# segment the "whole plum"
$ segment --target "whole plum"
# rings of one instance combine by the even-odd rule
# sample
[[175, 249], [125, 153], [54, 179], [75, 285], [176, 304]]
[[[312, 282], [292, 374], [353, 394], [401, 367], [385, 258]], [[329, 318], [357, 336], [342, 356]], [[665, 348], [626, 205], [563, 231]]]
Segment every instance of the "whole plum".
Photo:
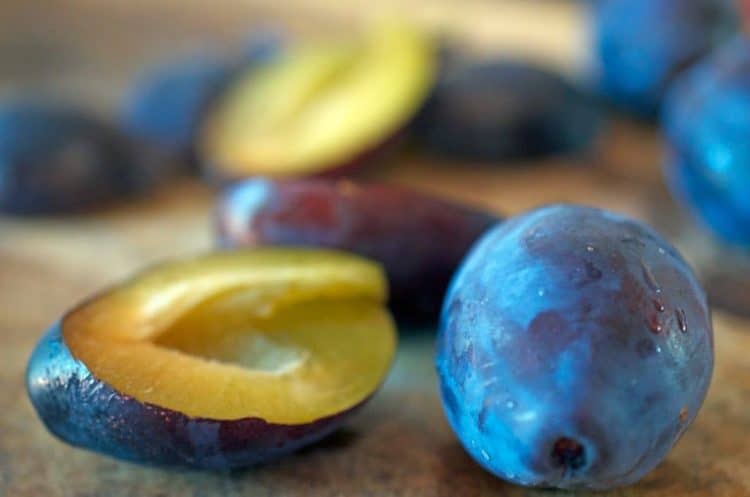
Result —
[[211, 105], [237, 74], [269, 59], [280, 51], [281, 41], [279, 36], [270, 32], [262, 36], [252, 37], [246, 44], [237, 60], [208, 52], [202, 52], [156, 65], [146, 70], [135, 82], [123, 105], [123, 126], [128, 132], [173, 154], [190, 157], [194, 152], [194, 142], [204, 117]]
[[415, 125], [416, 132], [429, 150], [437, 154], [464, 159], [488, 161], [534, 157], [577, 151], [591, 144], [601, 125], [601, 116], [593, 101], [560, 76], [550, 71], [521, 62], [509, 60], [474, 61], [468, 64], [449, 63]]
[[730, 0], [607, 0], [592, 4], [594, 54], [599, 88], [603, 94], [619, 106], [643, 117], [655, 117], [660, 109], [665, 92], [676, 75], [713, 49], [735, 29], [735, 13]]
[[712, 327], [706, 297], [689, 266], [674, 249], [649, 227], [612, 213], [588, 207], [559, 205], [546, 207], [512, 218], [483, 236], [468, 255], [451, 284], [443, 307], [436, 360], [444, 406], [449, 422], [472, 457], [496, 476], [522, 485], [543, 487], [607, 489], [633, 483], [657, 466], [693, 420], [706, 395], [713, 369]]
[[184, 154], [192, 149], [194, 138], [199, 128], [201, 119], [213, 98], [219, 94], [230, 78], [233, 69], [229, 62], [218, 57], [204, 56], [194, 56], [185, 59], [157, 66], [140, 77], [125, 102], [123, 124], [127, 131], [140, 138], [147, 140], [176, 154]]
[[139, 192], [153, 185], [171, 171], [170, 163], [148, 148], [140, 146], [106, 123], [81, 111], [58, 104], [16, 100], [0, 102], [0, 211], [16, 214], [51, 214], [80, 209], [109, 200]]
[[382, 263], [388, 276], [392, 297], [390, 303], [397, 318], [413, 321], [437, 320], [445, 290], [455, 269], [473, 242], [488, 228], [499, 220], [497, 216], [393, 185], [316, 179], [298, 180], [279, 180], [253, 179], [238, 184], [228, 189], [220, 198], [217, 215], [219, 243], [225, 247], [244, 247], [262, 245], [284, 245], [333, 248], [352, 252]]
[[699, 218], [726, 241], [750, 248], [750, 195], [747, 190], [750, 183], [750, 89], [750, 38], [742, 35], [679, 79], [667, 98], [663, 115], [663, 125], [671, 150], [670, 158], [665, 165], [665, 173], [675, 195]]

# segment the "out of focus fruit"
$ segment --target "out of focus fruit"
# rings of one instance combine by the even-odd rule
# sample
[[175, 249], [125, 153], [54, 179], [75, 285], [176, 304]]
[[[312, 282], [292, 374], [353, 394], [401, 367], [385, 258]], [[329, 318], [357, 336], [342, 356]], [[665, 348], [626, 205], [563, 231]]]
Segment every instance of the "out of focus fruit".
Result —
[[225, 179], [259, 175], [282, 176], [317, 174], [340, 170], [367, 162], [378, 156], [409, 122], [423, 104], [434, 81], [436, 52], [430, 39], [423, 33], [405, 25], [387, 24], [371, 31], [357, 41], [310, 45], [291, 50], [273, 62], [237, 80], [228, 90], [209, 117], [202, 134], [200, 158], [212, 174]]
[[16, 214], [54, 214], [81, 209], [143, 191], [172, 172], [171, 162], [163, 161], [149, 149], [133, 141], [108, 124], [80, 110], [56, 104], [21, 100], [0, 101], [0, 211]]
[[481, 61], [447, 68], [417, 122], [417, 133], [429, 151], [450, 157], [473, 160], [490, 161], [536, 157], [577, 151], [591, 144], [601, 124], [601, 115], [593, 101], [558, 75], [546, 70], [521, 62], [500, 60], [496, 61]]
[[542, 208], [510, 219], [484, 236], [470, 252], [452, 283], [443, 307], [436, 359], [445, 410], [451, 425], [470, 455], [489, 471], [506, 480], [529, 486], [603, 490], [636, 482], [660, 462], [691, 423], [702, 404], [710, 382], [713, 366], [712, 327], [707, 299], [689, 266], [667, 242], [646, 226], [612, 213], [585, 207], [560, 205]]
[[660, 109], [665, 92], [676, 76], [727, 38], [736, 28], [736, 13], [731, 0], [606, 0], [592, 4], [594, 54], [599, 88], [604, 95], [621, 107], [644, 117], [654, 117]]
[[674, 193], [691, 211], [724, 240], [750, 248], [750, 37], [740, 36], [678, 80], [668, 98], [663, 115], [663, 126], [671, 149], [665, 172]]
[[27, 387], [32, 403], [50, 431], [68, 443], [119, 458], [150, 464], [226, 469], [264, 462], [295, 450], [327, 435], [373, 394], [387, 373], [395, 348], [395, 330], [385, 307], [386, 281], [378, 266], [357, 257], [323, 250], [261, 249], [252, 251], [210, 255], [157, 267], [84, 303], [65, 315], [38, 344], [27, 367]]
[[217, 216], [219, 238], [222, 245], [232, 247], [266, 245], [318, 246], [350, 251], [380, 262], [385, 268], [391, 287], [391, 305], [397, 317], [412, 320], [437, 319], [444, 292], [455, 269], [470, 246], [484, 231], [498, 221], [498, 217], [409, 190], [382, 184], [358, 184], [348, 181], [309, 180], [279, 181], [256, 179], [240, 183], [228, 189], [220, 199]]
[[260, 64], [268, 61], [280, 52], [281, 43], [278, 36], [270, 34], [250, 39], [238, 60], [209, 53], [197, 53], [192, 56], [156, 65], [141, 75], [128, 95], [123, 107], [123, 125], [128, 132], [141, 139], [183, 158], [191, 158], [194, 152], [195, 143], [201, 123], [213, 102], [238, 73], [251, 71]]

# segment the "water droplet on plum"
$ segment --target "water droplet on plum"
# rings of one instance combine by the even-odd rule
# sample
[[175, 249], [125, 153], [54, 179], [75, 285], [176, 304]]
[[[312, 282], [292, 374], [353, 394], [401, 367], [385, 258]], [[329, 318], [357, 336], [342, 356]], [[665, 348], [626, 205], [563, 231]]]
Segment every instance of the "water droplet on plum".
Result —
[[679, 328], [682, 333], [686, 333], [687, 331], [687, 320], [684, 309], [679, 308], [675, 312]]

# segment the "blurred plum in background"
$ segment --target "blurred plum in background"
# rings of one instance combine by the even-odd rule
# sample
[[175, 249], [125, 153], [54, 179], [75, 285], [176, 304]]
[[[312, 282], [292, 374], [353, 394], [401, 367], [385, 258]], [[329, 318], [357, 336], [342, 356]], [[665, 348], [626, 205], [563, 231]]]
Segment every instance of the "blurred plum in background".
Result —
[[725, 241], [750, 248], [750, 37], [739, 36], [679, 79], [667, 98], [663, 115], [663, 126], [670, 149], [670, 155], [665, 166], [665, 172], [673, 192], [684, 205]]
[[454, 63], [448, 63], [417, 123], [416, 133], [429, 151], [435, 154], [460, 159], [487, 161], [532, 158], [553, 154], [574, 152], [590, 145], [600, 129], [602, 117], [594, 101], [555, 73], [530, 64], [514, 60], [484, 60], [459, 62], [454, 55]]
[[270, 31], [250, 38], [236, 57], [207, 51], [199, 52], [167, 62], [158, 63], [143, 72], [125, 99], [122, 119], [124, 128], [133, 135], [157, 146], [172, 154], [185, 158], [193, 158], [195, 140], [203, 118], [213, 102], [238, 73], [249, 70], [273, 58], [281, 49], [282, 42], [280, 34]]
[[732, 0], [603, 0], [592, 3], [593, 56], [596, 82], [600, 92], [616, 105], [639, 116], [651, 118], [658, 114], [664, 95], [673, 79], [682, 71], [730, 36], [737, 24], [736, 13]]
[[199, 141], [200, 160], [211, 176], [232, 179], [261, 175], [281, 177], [342, 173], [381, 158], [421, 109], [434, 82], [437, 62], [437, 50], [430, 36], [410, 24], [400, 23], [380, 23], [357, 38], [292, 47], [273, 62], [239, 77], [226, 91], [209, 114]]
[[172, 174], [173, 165], [151, 149], [130, 139], [113, 126], [81, 110], [60, 104], [35, 100], [8, 100], [0, 102], [0, 211], [16, 214], [56, 214], [85, 208], [121, 197], [129, 196], [146, 190]]

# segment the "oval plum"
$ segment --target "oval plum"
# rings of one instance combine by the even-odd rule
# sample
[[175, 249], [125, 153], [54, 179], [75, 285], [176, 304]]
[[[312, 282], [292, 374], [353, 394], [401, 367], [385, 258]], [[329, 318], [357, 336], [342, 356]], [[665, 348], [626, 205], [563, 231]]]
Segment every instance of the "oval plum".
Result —
[[278, 34], [269, 32], [249, 39], [238, 61], [231, 57], [224, 57], [208, 52], [202, 52], [157, 65], [146, 70], [135, 82], [123, 105], [123, 127], [134, 136], [159, 147], [172, 154], [193, 159], [196, 138], [203, 119], [215, 101], [238, 73], [251, 70], [278, 54], [282, 43]]
[[672, 155], [665, 165], [665, 173], [674, 194], [693, 213], [725, 241], [746, 247], [750, 247], [750, 159], [750, 97], [750, 37], [740, 36], [680, 78], [668, 95], [663, 115], [663, 126]]
[[584, 148], [592, 143], [602, 123], [602, 117], [594, 101], [558, 75], [530, 64], [511, 60], [488, 60], [450, 66], [445, 70], [416, 124], [415, 131], [429, 151], [449, 157], [472, 160], [489, 161], [537, 157], [555, 154], [571, 153]]
[[120, 197], [136, 194], [154, 185], [171, 172], [171, 164], [149, 149], [141, 147], [105, 123], [78, 110], [55, 104], [14, 100], [0, 103], [0, 211], [16, 214], [52, 214], [84, 208]]
[[410, 320], [437, 319], [444, 292], [455, 269], [470, 246], [485, 230], [498, 221], [499, 217], [391, 185], [319, 180], [278, 181], [264, 179], [252, 179], [228, 188], [220, 199], [217, 212], [218, 237], [221, 245], [227, 247], [267, 245], [316, 246], [350, 251], [383, 263], [391, 286], [391, 304], [398, 318]]
[[470, 252], [452, 283], [443, 307], [436, 358], [444, 407], [448, 420], [469, 454], [489, 471], [506, 480], [529, 486], [603, 490], [636, 482], [660, 462], [694, 419], [706, 395], [713, 369], [712, 327], [707, 299], [689, 266], [667, 242], [646, 226], [613, 213], [586, 207], [559, 205], [538, 209], [511, 219], [486, 234]]
[[651, 118], [658, 114], [664, 95], [675, 76], [714, 48], [736, 29], [736, 15], [731, 0], [609, 0], [592, 3], [592, 25], [597, 84], [602, 93], [617, 105], [638, 115]]
[[229, 469], [265, 462], [311, 443], [332, 432], [374, 393], [386, 374], [395, 350], [395, 329], [384, 306], [386, 281], [378, 266], [353, 256], [325, 251], [276, 249], [216, 254], [159, 266], [75, 308], [50, 330], [33, 351], [27, 371], [27, 389], [33, 405], [49, 430], [68, 443], [118, 458], [148, 464], [217, 469]]

